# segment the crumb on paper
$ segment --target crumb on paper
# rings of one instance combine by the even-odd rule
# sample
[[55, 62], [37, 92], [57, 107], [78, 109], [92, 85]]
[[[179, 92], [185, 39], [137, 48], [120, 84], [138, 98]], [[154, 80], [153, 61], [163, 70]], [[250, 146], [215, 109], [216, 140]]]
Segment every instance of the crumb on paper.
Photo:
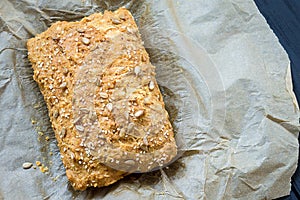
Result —
[[30, 169], [33, 165], [33, 163], [29, 162], [24, 162], [22, 166], [24, 170], [25, 169]]

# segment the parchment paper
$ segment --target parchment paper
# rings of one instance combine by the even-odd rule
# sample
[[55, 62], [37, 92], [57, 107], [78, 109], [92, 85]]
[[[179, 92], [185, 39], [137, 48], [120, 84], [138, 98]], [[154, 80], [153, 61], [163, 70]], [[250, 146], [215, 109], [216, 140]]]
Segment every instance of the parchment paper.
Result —
[[[290, 194], [290, 178], [295, 170], [298, 156], [298, 108], [292, 92], [288, 57], [252, 0], [218, 0], [214, 1], [202, 0], [123, 1], [73, 0], [0, 0], [0, 159], [0, 199], [215, 199], [271, 199]], [[27, 58], [26, 40], [43, 31], [53, 23], [60, 20], [73, 21], [105, 9], [114, 10], [123, 5], [132, 12], [136, 20], [153, 64], [157, 66], [157, 78], [175, 130], [181, 141], [183, 155], [166, 169], [144, 174], [133, 174], [110, 186], [98, 189], [89, 189], [83, 192], [74, 191], [68, 183], [41, 93], [32, 78], [33, 73]], [[45, 174], [38, 169], [23, 170], [22, 163], [27, 161], [33, 163], [38, 160], [50, 169]]]

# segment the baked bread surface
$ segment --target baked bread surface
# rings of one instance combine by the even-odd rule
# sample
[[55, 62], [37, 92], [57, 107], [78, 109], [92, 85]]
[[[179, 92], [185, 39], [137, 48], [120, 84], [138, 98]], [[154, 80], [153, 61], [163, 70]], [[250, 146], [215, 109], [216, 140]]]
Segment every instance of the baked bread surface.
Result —
[[103, 14], [97, 13], [85, 18], [78, 22], [57, 22], [44, 32], [29, 40], [27, 44], [28, 50], [28, 56], [34, 70], [34, 79], [38, 84], [46, 102], [50, 119], [60, 151], [62, 160], [66, 169], [66, 174], [73, 187], [77, 190], [83, 190], [89, 187], [98, 187], [110, 185], [131, 172], [147, 172], [163, 166], [170, 162], [177, 155], [177, 149], [173, 131], [162, 97], [155, 78], [155, 67], [150, 63], [148, 55], [143, 45], [138, 29], [130, 12], [123, 7], [113, 12], [107, 11]]

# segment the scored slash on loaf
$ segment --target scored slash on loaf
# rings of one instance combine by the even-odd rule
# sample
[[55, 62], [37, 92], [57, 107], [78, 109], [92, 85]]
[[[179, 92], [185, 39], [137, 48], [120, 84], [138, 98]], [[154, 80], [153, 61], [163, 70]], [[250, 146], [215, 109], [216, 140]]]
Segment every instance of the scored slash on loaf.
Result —
[[74, 188], [81, 191], [89, 187], [99, 187], [111, 184], [132, 172], [147, 172], [163, 166], [173, 160], [177, 153], [177, 149], [174, 135], [164, 103], [155, 78], [155, 67], [150, 63], [148, 55], [144, 47], [136, 25], [130, 12], [123, 7], [113, 12], [107, 11], [103, 14], [97, 13], [85, 18], [78, 22], [58, 22], [54, 24], [46, 31], [29, 40], [27, 44], [28, 48], [28, 56], [34, 70], [34, 79], [38, 84], [48, 107], [49, 115], [61, 153], [62, 160], [66, 169], [67, 176]]

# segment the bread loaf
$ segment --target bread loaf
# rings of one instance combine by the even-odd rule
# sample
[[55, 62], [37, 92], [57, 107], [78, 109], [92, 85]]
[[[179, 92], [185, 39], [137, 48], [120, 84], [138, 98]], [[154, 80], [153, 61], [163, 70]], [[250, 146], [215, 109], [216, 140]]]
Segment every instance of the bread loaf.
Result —
[[159, 88], [155, 79], [155, 67], [150, 63], [148, 55], [143, 45], [138, 29], [130, 12], [123, 7], [113, 12], [107, 11], [103, 14], [97, 13], [85, 18], [78, 22], [57, 22], [44, 32], [29, 40], [27, 44], [28, 50], [28, 57], [32, 64], [34, 72], [34, 79], [38, 84], [46, 102], [50, 119], [58, 144], [68, 179], [76, 190], [83, 190], [89, 187], [97, 187], [106, 186], [113, 183], [132, 172], [147, 172], [163, 166], [170, 162], [177, 155], [177, 149], [173, 131], [164, 104]]

